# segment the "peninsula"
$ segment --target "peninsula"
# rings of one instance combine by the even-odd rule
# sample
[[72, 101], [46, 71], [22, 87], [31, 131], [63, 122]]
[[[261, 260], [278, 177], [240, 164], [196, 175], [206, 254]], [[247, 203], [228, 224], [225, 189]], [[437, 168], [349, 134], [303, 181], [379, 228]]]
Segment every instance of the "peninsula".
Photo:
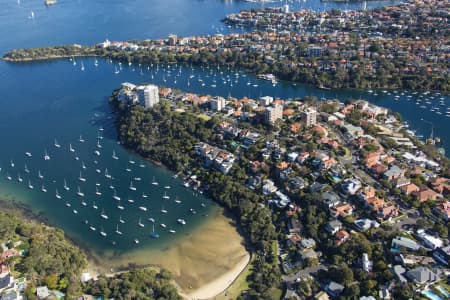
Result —
[[[248, 277], [249, 289], [245, 294], [272, 297], [281, 282], [287, 287], [287, 294], [305, 297], [325, 295], [352, 297], [391, 294], [394, 299], [409, 299], [418, 288], [424, 295], [431, 291], [442, 295], [438, 288], [447, 282], [443, 273], [449, 262], [449, 246], [445, 246], [449, 228], [449, 160], [436, 150], [434, 138], [423, 141], [417, 139], [397, 114], [362, 100], [343, 103], [333, 100], [319, 102], [313, 98], [296, 99], [291, 101], [265, 96], [255, 99], [201, 95], [160, 87], [158, 101], [141, 102], [137, 92], [146, 87], [126, 83], [115, 92], [110, 100], [119, 113], [117, 121], [120, 139], [126, 146], [147, 158], [161, 162], [171, 170], [185, 174], [188, 184], [201, 190], [234, 213], [253, 251], [252, 270]], [[417, 280], [417, 272], [432, 274], [425, 282]], [[425, 262], [433, 261], [433, 270]], [[400, 259], [406, 268], [397, 265]], [[278, 264], [283, 274], [278, 273]]]

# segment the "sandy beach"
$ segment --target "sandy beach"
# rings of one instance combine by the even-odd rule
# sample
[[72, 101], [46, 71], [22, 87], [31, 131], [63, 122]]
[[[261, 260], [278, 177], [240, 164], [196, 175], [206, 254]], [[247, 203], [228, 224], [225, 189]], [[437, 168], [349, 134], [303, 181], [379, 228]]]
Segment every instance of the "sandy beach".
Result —
[[181, 238], [175, 243], [161, 250], [145, 249], [130, 252], [124, 255], [117, 256], [104, 259], [96, 257], [96, 267], [92, 263], [89, 271], [94, 274], [101, 272], [110, 273], [112, 267], [116, 272], [119, 267], [131, 264], [146, 266], [150, 265], [164, 268], [171, 272], [172, 276], [182, 295], [189, 299], [209, 299], [223, 292], [237, 277], [249, 262], [250, 256], [244, 247], [244, 239], [239, 234], [231, 219], [224, 216], [222, 209], [217, 209], [208, 221], [203, 224], [186, 237]]

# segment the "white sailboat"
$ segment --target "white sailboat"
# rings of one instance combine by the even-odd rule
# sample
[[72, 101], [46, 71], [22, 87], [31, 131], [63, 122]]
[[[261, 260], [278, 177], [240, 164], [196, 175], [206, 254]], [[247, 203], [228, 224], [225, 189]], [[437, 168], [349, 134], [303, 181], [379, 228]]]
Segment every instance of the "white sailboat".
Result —
[[[34, 189], [34, 187], [31, 183], [29, 179], [28, 184], [28, 188], [30, 189]], [[10, 178], [9, 180], [11, 180]]]
[[67, 184], [66, 179], [64, 179], [64, 189], [67, 191], [71, 190], [70, 189], [68, 185]]
[[153, 175], [152, 184], [153, 185], [157, 186], [159, 183], [156, 181], [154, 176]]
[[118, 160], [118, 158], [114, 150], [113, 151], [112, 158], [116, 160]]
[[101, 216], [100, 214], [101, 218], [106, 219], [110, 218], [105, 214], [105, 213], [103, 209], [102, 208]]
[[183, 219], [178, 219], [177, 222], [182, 225], [185, 225], [186, 223], [187, 222]]
[[170, 195], [169, 197], [166, 192], [165, 192], [162, 198], [165, 199], [170, 199]]
[[86, 178], [82, 177], [82, 173], [80, 170], [79, 181], [84, 182], [86, 182]]
[[83, 62], [81, 62], [81, 71], [84, 71], [85, 69]]
[[143, 206], [141, 206], [140, 205], [139, 210], [146, 212], [147, 210], [147, 208]]
[[30, 172], [26, 164], [25, 163], [24, 170], [26, 173], [30, 173]]
[[77, 194], [78, 196], [83, 197], [84, 197], [84, 193], [81, 192], [80, 187], [78, 187]]
[[45, 161], [50, 160], [50, 156], [48, 154], [46, 150], [45, 151], [44, 156], [43, 157]]
[[55, 196], [57, 199], [61, 199], [62, 198], [59, 194], [58, 190], [56, 188]]
[[84, 169], [86, 169], [86, 164], [85, 166], [84, 162], [82, 162], [82, 169], [86, 170]]
[[39, 169], [38, 172], [38, 177], [39, 179], [43, 179], [44, 178]]
[[105, 233], [102, 226], [101, 228], [100, 235], [104, 237], [106, 237], [107, 236], [106, 231]]
[[129, 189], [132, 191], [136, 191], [136, 187], [134, 187], [132, 181], [130, 181], [130, 184]]
[[94, 200], [93, 203], [92, 207], [97, 210], [98, 208], [98, 207], [95, 202]]
[[10, 182], [12, 179], [12, 178], [9, 174], [8, 172], [6, 175], [6, 177]]
[[75, 151], [71, 144], [69, 144], [69, 151], [71, 152], [75, 152]]
[[140, 227], [145, 227], [145, 225], [141, 222], [141, 218], [139, 218], [138, 225]]
[[21, 176], [19, 172], [18, 177], [18, 182], [23, 182], [23, 178], [22, 180]]
[[117, 195], [116, 190], [114, 190], [113, 200], [114, 199], [118, 201], [119, 201], [122, 199], [118, 196]]
[[115, 230], [116, 234], [121, 235], [122, 235], [122, 233], [119, 229], [119, 225], [117, 223], [116, 228], [116, 232]]
[[111, 179], [111, 175], [108, 173], [108, 169], [106, 167], [105, 172], [106, 173], [104, 173], [106, 178]]
[[83, 135], [80, 135], [79, 140], [79, 142], [84, 143], [85, 141], [82, 136]]
[[12, 160], [10, 160], [10, 165], [13, 169], [15, 166], [14, 161]]
[[126, 222], [121, 218], [121, 217], [120, 215], [119, 218], [119, 222], [123, 224]]
[[98, 196], [101, 196], [102, 194], [98, 189], [98, 187], [96, 187], [96, 193], [94, 193]]
[[132, 199], [131, 199], [126, 200], [130, 203], [134, 203], [135, 201]]
[[119, 204], [117, 206], [118, 209], [123, 210], [124, 210], [124, 207], [120, 204], [120, 200], [119, 199]]
[[95, 59], [94, 66], [97, 67], [98, 67], [99, 64], [97, 59]]
[[47, 191], [47, 190], [43, 184], [42, 184], [41, 188], [42, 192], [46, 193]]
[[25, 155], [28, 157], [32, 157], [32, 154], [29, 152], [25, 152]]

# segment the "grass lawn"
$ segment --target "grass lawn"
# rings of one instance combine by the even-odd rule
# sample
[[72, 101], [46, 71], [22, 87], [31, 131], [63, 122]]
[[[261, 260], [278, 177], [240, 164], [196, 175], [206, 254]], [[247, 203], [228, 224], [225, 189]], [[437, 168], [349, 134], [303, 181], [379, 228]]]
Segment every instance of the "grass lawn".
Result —
[[211, 118], [212, 117], [203, 114], [199, 114], [198, 116], [197, 114], [197, 117], [205, 121], [209, 121]]
[[250, 289], [249, 288], [249, 284], [251, 283], [247, 281], [247, 278], [251, 271], [251, 265], [252, 259], [249, 263], [241, 273], [239, 276], [227, 290], [213, 298], [219, 300], [231, 299], [235, 299], [240, 295], [242, 291]]

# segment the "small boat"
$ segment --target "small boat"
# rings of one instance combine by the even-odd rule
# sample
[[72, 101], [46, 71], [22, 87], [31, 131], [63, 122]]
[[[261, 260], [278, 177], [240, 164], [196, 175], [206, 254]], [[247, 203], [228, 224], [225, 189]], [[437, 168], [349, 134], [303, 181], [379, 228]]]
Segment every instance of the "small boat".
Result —
[[148, 197], [144, 192], [142, 195], [143, 198], [147, 198]]
[[71, 190], [70, 189], [67, 184], [66, 180], [64, 178], [64, 189], [67, 191]]
[[159, 183], [155, 181], [155, 177], [153, 177], [152, 184], [153, 185], [157, 186]]
[[71, 204], [68, 202], [65, 203], [66, 207], [71, 207]]
[[140, 164], [139, 167], [144, 168], [145, 168], [145, 165], [144, 164]]
[[[30, 189], [34, 189], [34, 186], [30, 183], [32, 182], [28, 181], [28, 188]], [[12, 177], [8, 177], [10, 178]], [[8, 179], [10, 180], [12, 179]]]
[[75, 152], [75, 149], [71, 146], [73, 145], [69, 144], [69, 151], [71, 152]]
[[58, 190], [56, 189], [55, 197], [58, 199], [61, 199], [62, 198], [59, 194]]
[[97, 148], [101, 149], [102, 147], [102, 145], [101, 145], [99, 140], [97, 140], [97, 146], [96, 144]]
[[[139, 240], [138, 239], [134, 239], [134, 243], [137, 244], [139, 244]], [[116, 72], [117, 72], [117, 71], [116, 70]]]
[[90, 226], [90, 230], [92, 231], [96, 231], [96, 228], [94, 226]]
[[170, 189], [172, 187], [170, 186], [164, 186], [165, 189]]
[[161, 213], [167, 214], [168, 211], [166, 209], [165, 210], [163, 206], [161, 210], [160, 209]]
[[149, 219], [148, 217], [148, 221], [154, 223], [155, 221], [155, 219], [150, 217]]
[[30, 173], [29, 169], [28, 169], [26, 164], [25, 163], [24, 170], [26, 173]]
[[165, 199], [170, 199], [170, 196], [167, 195], [166, 192], [165, 192], [162, 198]]
[[43, 179], [44, 178], [39, 169], [38, 172], [38, 177], [39, 179]]
[[147, 208], [143, 206], [141, 206], [140, 205], [139, 210], [146, 212], [147, 210]]
[[177, 233], [176, 232], [175, 230], [171, 229], [168, 231], [173, 234]]
[[116, 160], [118, 160], [119, 159], [116, 154], [114, 150], [113, 151], [112, 158]]
[[96, 169], [96, 173], [99, 173], [100, 175], [101, 171], [100, 169]]
[[202, 208], [203, 207], [205, 207], [207, 206], [203, 203], [201, 203]]
[[98, 207], [95, 202], [94, 200], [93, 202], [93, 206], [92, 207], [97, 210], [98, 208]]
[[130, 203], [134, 203], [135, 201], [132, 199], [131, 199], [126, 200]]
[[130, 183], [129, 189], [132, 191], [136, 191], [136, 187], [134, 187], [132, 181]]
[[175, 203], [180, 204], [181, 202], [182, 201], [177, 198], [179, 197], [176, 197], [175, 202]]
[[81, 203], [82, 206], [87, 206], [87, 203], [86, 202], [82, 200]]
[[121, 217], [120, 215], [119, 218], [119, 222], [123, 224], [126, 222], [121, 218]]
[[12, 160], [10, 160], [10, 165], [13, 169], [15, 166], [14, 161]]
[[108, 217], [105, 213], [103, 209], [102, 208], [101, 216], [100, 214], [101, 218], [105, 219], [108, 219]]
[[43, 157], [45, 161], [46, 161], [51, 159], [46, 150], [45, 149], [44, 156]]
[[82, 174], [80, 170], [79, 180], [83, 182], [86, 182], [86, 180], [83, 176], [82, 178]]
[[104, 173], [106, 178], [111, 179], [111, 175], [108, 173], [108, 169], [106, 167], [105, 172], [106, 173]]
[[115, 233], [119, 235], [122, 235], [122, 233], [119, 229], [118, 223], [116, 226], [116, 230]]
[[98, 156], [102, 155], [101, 154], [98, 150], [95, 150], [94, 153], [95, 154]]
[[82, 137], [82, 135], [80, 135], [79, 140], [79, 142], [84, 143], [85, 141]]
[[186, 223], [187, 222], [183, 219], [178, 219], [177, 222], [182, 225], [185, 225]]
[[99, 63], [98, 65], [98, 61], [99, 60], [95, 59], [94, 66], [97, 67], [98, 67]]
[[99, 192], [97, 185], [96, 188], [96, 193], [95, 193], [97, 196], [101, 196], [102, 194], [103, 193]]
[[46, 193], [47, 191], [47, 190], [43, 184], [41, 187], [42, 192]]
[[134, 177], [133, 180], [137, 181], [141, 181], [143, 179], [140, 177]]
[[146, 226], [142, 223], [140, 218], [139, 217], [138, 226], [143, 228], [144, 227]]
[[25, 152], [25, 154], [27, 157], [31, 157], [33, 155], [29, 152]]
[[197, 213], [195, 209], [191, 208], [190, 207], [190, 211], [192, 214], [196, 214]]
[[56, 139], [54, 141], [54, 145], [56, 148], [60, 148], [61, 147], [59, 143], [58, 143]]
[[162, 223], [159, 225], [164, 228], [166, 228], [166, 224]]
[[78, 212], [75, 208], [73, 211], [74, 214], [78, 214]]
[[86, 164], [85, 166], [84, 162], [82, 162], [82, 169], [86, 170], [84, 169], [86, 169]]
[[78, 196], [83, 197], [84, 197], [84, 193], [81, 192], [80, 187], [78, 187], [77, 194]]
[[18, 175], [18, 182], [23, 182], [23, 180], [20, 175], [19, 173]]
[[11, 181], [12, 179], [12, 178], [7, 172], [6, 178]]

